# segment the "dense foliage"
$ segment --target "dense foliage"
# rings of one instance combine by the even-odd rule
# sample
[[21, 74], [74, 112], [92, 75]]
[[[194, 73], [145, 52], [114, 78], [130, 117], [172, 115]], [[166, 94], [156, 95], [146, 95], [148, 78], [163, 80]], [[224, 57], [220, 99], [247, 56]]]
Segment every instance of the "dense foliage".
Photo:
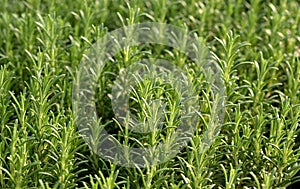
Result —
[[[299, 0], [290, 0], [273, 1], [267, 0], [208, 0], [198, 1], [192, 0], [180, 1], [153, 0], [149, 1], [83, 0], [48, 1], [40, 0], [1, 0], [0, 13], [0, 188], [175, 188], [269, 188], [286, 187], [300, 179], [297, 173], [300, 169], [300, 136], [300, 8]], [[85, 51], [104, 34], [120, 27], [130, 24], [155, 21], [172, 24], [196, 33], [211, 51], [216, 62], [220, 65], [224, 82], [226, 86], [226, 113], [220, 133], [210, 148], [199, 154], [199, 148], [203, 132], [207, 126], [209, 116], [204, 117], [197, 125], [197, 131], [187, 147], [176, 157], [165, 163], [144, 168], [126, 168], [107, 161], [92, 153], [78, 132], [72, 107], [72, 83], [81, 60]], [[129, 136], [117, 123], [111, 109], [109, 84], [115, 79], [107, 76], [98, 81], [108, 88], [101, 93], [101, 99], [97, 103], [101, 123], [122, 139]], [[155, 50], [133, 47], [114, 58], [117, 66], [106, 69], [115, 73], [123, 66], [129, 65], [141, 56], [150, 56]], [[182, 55], [178, 52], [157, 47], [162, 58], [172, 59], [178, 65], [182, 64]], [[137, 93], [157, 95], [164, 92], [152, 90], [156, 82], [146, 81]], [[143, 110], [136, 108], [142, 102], [133, 96], [133, 109], [138, 112]], [[178, 100], [174, 92], [172, 96], [161, 96], [173, 104]], [[207, 89], [204, 85], [199, 94], [204, 94]], [[210, 107], [203, 107], [203, 111], [210, 111]], [[145, 139], [144, 144], [154, 142]], [[170, 112], [177, 111], [175, 106]], [[204, 78], [192, 78], [199, 81]], [[153, 138], [165, 137], [160, 135]]]

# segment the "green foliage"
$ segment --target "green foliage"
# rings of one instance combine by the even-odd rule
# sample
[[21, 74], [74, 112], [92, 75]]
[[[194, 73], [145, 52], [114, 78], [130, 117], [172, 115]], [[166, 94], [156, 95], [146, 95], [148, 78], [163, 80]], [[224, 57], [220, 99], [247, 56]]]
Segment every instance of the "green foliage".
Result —
[[[300, 44], [300, 3], [296, 0], [271, 1], [267, 0], [212, 0], [138, 1], [78, 0], [52, 1], [30, 0], [23, 1], [11, 0], [0, 0], [0, 188], [136, 188], [275, 188], [286, 187], [300, 178], [296, 176], [300, 169]], [[175, 91], [158, 79], [141, 81], [131, 92], [130, 105], [133, 113], [141, 120], [151, 119], [160, 120], [161, 116], [151, 112], [151, 100], [160, 99], [167, 104], [165, 119], [166, 125], [170, 126], [146, 135], [134, 134], [124, 127], [115, 119], [110, 101], [111, 87], [119, 71], [143, 57], [164, 58], [173, 62], [187, 71], [189, 79], [195, 83], [200, 97], [199, 104], [203, 113], [196, 125], [196, 132], [189, 144], [177, 157], [158, 165], [149, 165], [144, 168], [124, 168], [103, 159], [91, 151], [78, 132], [72, 107], [72, 83], [75, 79], [75, 74], [84, 53], [91, 45], [108, 32], [125, 25], [151, 21], [169, 23], [189, 30], [197, 34], [210, 49], [213, 57], [220, 67], [226, 90], [226, 113], [220, 134], [209, 149], [202, 151], [201, 144], [203, 133], [209, 126], [211, 108], [209, 104], [210, 87], [204, 84], [203, 74], [197, 75], [192, 67], [186, 66], [188, 61], [183, 55], [173, 49], [165, 49], [159, 46], [125, 48], [111, 62], [99, 79], [98, 102], [97, 100], [98, 114], [102, 116], [97, 122], [107, 129], [123, 143], [134, 146], [141, 145], [147, 147], [166, 141], [172, 130], [171, 126], [178, 125], [180, 97]]]

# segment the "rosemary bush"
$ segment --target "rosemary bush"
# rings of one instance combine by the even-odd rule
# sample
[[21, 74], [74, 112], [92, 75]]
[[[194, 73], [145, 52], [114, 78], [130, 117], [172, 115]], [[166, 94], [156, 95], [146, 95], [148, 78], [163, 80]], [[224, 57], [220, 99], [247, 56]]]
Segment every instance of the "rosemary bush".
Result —
[[[267, 0], [208, 0], [198, 1], [192, 0], [158, 1], [74, 0], [57, 1], [27, 0], [0, 0], [0, 188], [149, 188], [285, 188], [300, 180], [300, 136], [300, 5], [298, 0], [271, 1]], [[222, 122], [220, 133], [209, 148], [201, 152], [201, 143], [204, 131], [208, 128], [212, 109], [209, 105], [210, 89], [202, 75], [197, 75], [186, 57], [178, 51], [157, 45], [142, 47], [136, 46], [125, 49], [118, 53], [105, 68], [105, 73], [99, 77], [96, 103], [99, 120], [95, 120], [101, 128], [105, 128], [122, 143], [133, 145], [141, 144], [147, 147], [166, 140], [170, 131], [166, 128], [144, 135], [131, 132], [115, 118], [111, 103], [112, 87], [120, 70], [129, 66], [142, 57], [160, 58], [169, 60], [189, 73], [187, 77], [196, 84], [200, 100], [199, 105], [203, 114], [195, 125], [196, 131], [186, 147], [174, 158], [161, 164], [133, 168], [123, 167], [104, 159], [92, 152], [78, 131], [75, 115], [72, 108], [72, 84], [76, 78], [76, 72], [85, 52], [99, 39], [110, 31], [128, 25], [143, 22], [158, 22], [171, 24], [188, 30], [196, 35], [209, 49], [215, 62], [219, 65], [224, 83], [226, 87], [225, 116]], [[141, 120], [151, 119], [155, 122], [165, 116], [166, 125], [178, 125], [180, 118], [180, 95], [169, 86], [158, 79], [142, 80], [131, 90], [129, 103], [131, 112]], [[148, 103], [156, 99], [160, 99], [167, 104], [165, 115], [157, 115], [148, 108], [156, 105]], [[129, 125], [129, 121], [125, 119], [125, 124]]]

